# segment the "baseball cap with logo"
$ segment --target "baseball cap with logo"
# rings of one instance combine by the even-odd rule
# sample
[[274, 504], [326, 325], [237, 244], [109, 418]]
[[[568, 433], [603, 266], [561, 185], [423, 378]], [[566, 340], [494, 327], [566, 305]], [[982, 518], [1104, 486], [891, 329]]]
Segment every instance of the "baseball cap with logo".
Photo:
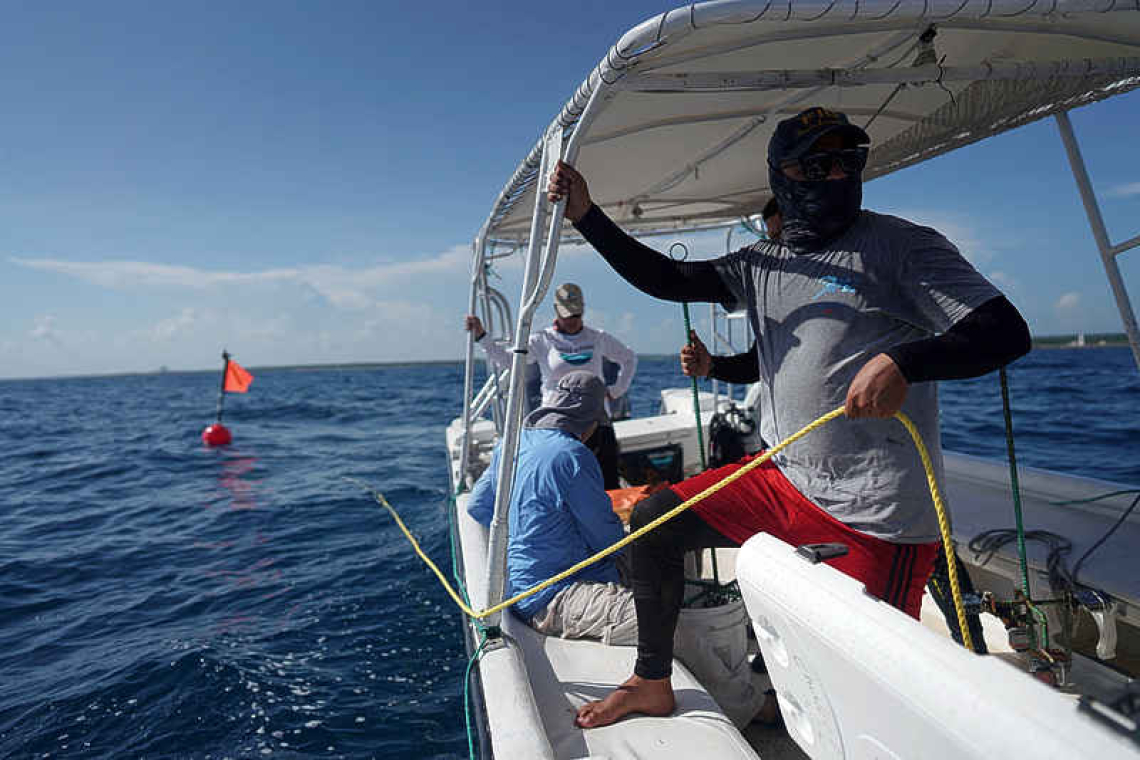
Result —
[[818, 139], [828, 134], [837, 133], [850, 138], [858, 145], [870, 143], [870, 137], [862, 128], [850, 123], [845, 114], [820, 107], [812, 107], [792, 117], [779, 122], [768, 145], [768, 160], [774, 166], [779, 166], [784, 162], [798, 158], [806, 153]]
[[564, 283], [556, 289], [554, 300], [554, 305], [557, 315], [562, 318], [566, 318], [583, 315], [584, 309], [584, 301], [581, 289], [578, 285], [571, 283]]

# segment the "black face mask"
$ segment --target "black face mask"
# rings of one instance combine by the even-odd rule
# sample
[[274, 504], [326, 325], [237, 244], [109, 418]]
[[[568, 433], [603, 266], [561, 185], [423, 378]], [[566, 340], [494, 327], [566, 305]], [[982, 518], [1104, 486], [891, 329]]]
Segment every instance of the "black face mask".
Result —
[[783, 219], [781, 242], [797, 253], [817, 250], [843, 232], [855, 221], [861, 208], [862, 194], [862, 180], [860, 175], [848, 176], [843, 179], [811, 181], [796, 181], [786, 176], [782, 170], [769, 166], [770, 185], [779, 205]]

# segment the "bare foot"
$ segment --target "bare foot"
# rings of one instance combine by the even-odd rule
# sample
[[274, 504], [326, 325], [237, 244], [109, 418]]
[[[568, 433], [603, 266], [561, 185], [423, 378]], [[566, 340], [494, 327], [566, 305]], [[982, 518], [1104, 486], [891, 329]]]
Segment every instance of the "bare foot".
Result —
[[634, 675], [602, 700], [588, 703], [579, 709], [574, 723], [581, 728], [592, 728], [611, 724], [628, 714], [635, 712], [653, 716], [667, 716], [674, 710], [675, 701], [670, 679], [645, 679]]

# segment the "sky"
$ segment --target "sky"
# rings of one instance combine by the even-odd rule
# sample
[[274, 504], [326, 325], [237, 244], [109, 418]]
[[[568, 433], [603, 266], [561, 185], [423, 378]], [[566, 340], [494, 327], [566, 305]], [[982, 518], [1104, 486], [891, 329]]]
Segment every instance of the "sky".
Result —
[[[623, 32], [675, 4], [632, 0], [555, 5], [534, 3], [212, 2], [186, 4], [112, 1], [100, 3], [5, 3], [0, 41], [0, 325], [0, 378], [217, 368], [223, 346], [246, 366], [459, 359], [463, 355], [471, 241], [505, 182], [564, 102]], [[1023, 311], [1035, 335], [1122, 330], [1054, 122], [1044, 120], [866, 185], [864, 206], [933, 225], [942, 232]], [[1113, 243], [1140, 234], [1140, 91], [1071, 112]], [[640, 353], [673, 353], [683, 338], [680, 308], [642, 296], [620, 280], [591, 251], [563, 249], [555, 281], [579, 281], [586, 291], [586, 323], [612, 332]], [[1140, 293], [1140, 250], [1118, 258], [1127, 285]], [[724, 234], [694, 240], [698, 258], [724, 253]], [[503, 264], [500, 286], [513, 295], [518, 266]], [[707, 330], [707, 309], [700, 307], [695, 326]], [[535, 325], [552, 316], [544, 303]]]

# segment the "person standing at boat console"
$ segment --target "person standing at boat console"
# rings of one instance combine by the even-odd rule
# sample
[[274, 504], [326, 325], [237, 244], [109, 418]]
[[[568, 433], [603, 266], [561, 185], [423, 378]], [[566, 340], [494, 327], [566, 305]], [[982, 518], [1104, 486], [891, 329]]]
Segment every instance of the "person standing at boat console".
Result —
[[[637, 367], [637, 355], [615, 337], [603, 331], [585, 326], [583, 321], [584, 299], [580, 287], [573, 283], [564, 283], [557, 288], [554, 298], [555, 319], [553, 325], [530, 335], [527, 355], [528, 363], [536, 363], [540, 371], [543, 400], [545, 404], [561, 378], [570, 372], [578, 370], [589, 371], [604, 380], [603, 360], [609, 360], [618, 366], [618, 374], [614, 384], [606, 388], [607, 411], [611, 402], [625, 395], [628, 391]], [[605, 489], [620, 488], [618, 464], [619, 453], [618, 446], [609, 415], [585, 444], [597, 456], [602, 469]], [[502, 366], [510, 366], [511, 352], [500, 343], [482, 339], [487, 335], [480, 319], [474, 315], [467, 315], [465, 325], [467, 330], [474, 333], [476, 342], [483, 347], [492, 363]]]
[[[871, 138], [840, 113], [816, 107], [778, 123], [768, 147], [768, 178], [783, 215], [781, 243], [763, 241], [711, 261], [676, 262], [627, 236], [592, 203], [584, 177], [562, 162], [550, 176], [547, 192], [552, 201], [566, 197], [565, 215], [622, 277], [646, 293], [668, 301], [719, 302], [729, 309], [746, 308], [756, 339], [761, 392], [761, 429], [764, 440], [778, 442], [840, 404], [847, 413], [631, 545], [632, 576], [639, 628], [638, 655], [633, 676], [603, 700], [582, 706], [576, 719], [583, 728], [608, 724], [631, 712], [668, 715], [675, 706], [670, 680], [672, 635], [682, 597], [684, 551], [711, 546], [736, 546], [762, 530], [794, 545], [839, 541], [849, 553], [828, 563], [862, 582], [870, 593], [916, 617], [938, 546], [937, 525], [919, 456], [893, 415], [901, 409], [914, 421], [928, 446], [939, 482], [943, 482], [935, 381], [983, 375], [1029, 352], [1029, 329], [1016, 309], [938, 231], [862, 208], [862, 175]], [[637, 528], [740, 468], [745, 460], [698, 475], [651, 496], [634, 510], [630, 526]]]

